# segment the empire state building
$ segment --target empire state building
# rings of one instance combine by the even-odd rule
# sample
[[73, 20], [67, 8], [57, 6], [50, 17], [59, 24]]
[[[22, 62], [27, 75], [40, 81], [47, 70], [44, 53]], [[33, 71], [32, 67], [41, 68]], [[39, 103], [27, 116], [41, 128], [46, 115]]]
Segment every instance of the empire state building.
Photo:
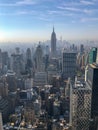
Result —
[[55, 57], [56, 55], [56, 33], [54, 32], [54, 28], [53, 26], [53, 31], [51, 35], [51, 56]]

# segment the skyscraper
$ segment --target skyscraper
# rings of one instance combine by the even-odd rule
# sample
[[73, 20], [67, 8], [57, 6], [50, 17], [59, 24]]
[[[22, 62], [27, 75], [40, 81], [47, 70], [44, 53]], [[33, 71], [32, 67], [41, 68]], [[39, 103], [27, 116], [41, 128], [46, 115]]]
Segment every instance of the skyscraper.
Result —
[[6, 79], [8, 86], [8, 90], [11, 92], [16, 92], [17, 88], [17, 81], [16, 83], [17, 79], [16, 76], [14, 72], [9, 70], [6, 75]]
[[23, 58], [23, 54], [20, 53], [19, 48], [16, 48], [16, 53], [11, 54], [11, 70], [12, 70], [17, 74], [15, 75], [20, 76], [21, 72], [23, 72], [25, 68]]
[[0, 69], [2, 69], [2, 52], [0, 48]]
[[89, 130], [90, 112], [91, 114], [91, 89], [79, 80], [78, 81], [76, 80], [74, 85], [70, 85], [70, 122], [72, 126], [72, 130]]
[[83, 54], [84, 52], [84, 45], [82, 43], [80, 46], [80, 54]]
[[95, 62], [96, 62], [97, 50], [97, 49], [98, 48], [94, 47], [90, 50], [89, 55], [89, 64], [91, 64]]
[[31, 71], [33, 66], [32, 65], [31, 55], [31, 51], [29, 47], [26, 52], [26, 64], [25, 68], [28, 73], [31, 74], [32, 72]]
[[2, 114], [0, 112], [0, 130], [3, 130], [3, 126], [2, 119]]
[[62, 69], [63, 77], [64, 79], [68, 79], [70, 76], [70, 78], [74, 78], [76, 73], [76, 53], [72, 51], [70, 52], [64, 49], [62, 59]]
[[0, 81], [0, 96], [5, 98], [6, 97], [8, 96], [8, 85], [6, 81], [6, 79], [1, 78]]
[[95, 129], [93, 130], [98, 130], [98, 64], [94, 63], [89, 65], [88, 64], [88, 68], [86, 81], [86, 85], [91, 88], [92, 92], [91, 99], [91, 118], [90, 129], [89, 130]]
[[54, 30], [54, 26], [53, 29], [53, 31], [51, 35], [51, 56], [54, 57], [56, 56], [56, 34]]
[[29, 60], [27, 59], [31, 60], [31, 51], [29, 47], [26, 52], [26, 60]]
[[98, 47], [97, 49], [96, 60], [96, 64], [98, 64]]
[[90, 64], [88, 67], [88, 69], [86, 83], [92, 90], [92, 96], [91, 111], [91, 118], [96, 118], [94, 117], [98, 116], [98, 65], [96, 64]]
[[35, 64], [36, 72], [42, 72], [44, 70], [43, 61], [43, 51], [41, 45], [39, 44], [36, 49], [35, 56]]

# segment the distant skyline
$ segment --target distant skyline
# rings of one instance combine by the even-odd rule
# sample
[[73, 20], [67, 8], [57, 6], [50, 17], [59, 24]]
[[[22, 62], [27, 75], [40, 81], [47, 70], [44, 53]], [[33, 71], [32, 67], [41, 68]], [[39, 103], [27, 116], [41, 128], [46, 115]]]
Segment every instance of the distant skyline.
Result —
[[57, 33], [57, 39], [60, 39], [61, 35], [63, 40], [98, 40], [98, 0], [0, 0], [0, 41], [18, 41], [23, 42], [38, 41], [42, 41], [49, 40], [52, 32], [53, 26], [54, 24], [56, 35]]

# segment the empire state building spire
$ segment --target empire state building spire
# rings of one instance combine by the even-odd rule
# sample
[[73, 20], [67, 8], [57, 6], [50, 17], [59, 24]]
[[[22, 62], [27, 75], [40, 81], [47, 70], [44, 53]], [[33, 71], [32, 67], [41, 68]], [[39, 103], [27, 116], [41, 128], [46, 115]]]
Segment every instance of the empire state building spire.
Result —
[[53, 27], [53, 33], [54, 31], [54, 25]]
[[56, 55], [56, 34], [54, 30], [54, 25], [53, 27], [53, 31], [51, 35], [51, 54], [54, 58]]

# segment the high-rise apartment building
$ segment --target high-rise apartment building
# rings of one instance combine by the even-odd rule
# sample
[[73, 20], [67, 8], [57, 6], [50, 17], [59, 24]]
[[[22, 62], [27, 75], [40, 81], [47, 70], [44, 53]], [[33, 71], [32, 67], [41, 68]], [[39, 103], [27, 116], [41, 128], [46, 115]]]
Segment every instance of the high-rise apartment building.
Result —
[[31, 51], [29, 47], [26, 52], [26, 63], [25, 68], [26, 72], [27, 72], [31, 75], [32, 74], [32, 70], [33, 66], [31, 58]]
[[24, 71], [25, 66], [23, 60], [23, 56], [20, 52], [18, 48], [16, 48], [16, 52], [11, 55], [11, 70], [12, 70], [17, 73], [15, 74], [18, 76], [20, 76], [21, 72]]
[[4, 98], [8, 96], [8, 85], [6, 81], [2, 81], [2, 79], [0, 79], [0, 96]]
[[94, 117], [98, 116], [98, 65], [96, 64], [90, 64], [88, 67], [87, 75], [86, 79], [86, 83], [92, 90], [92, 97], [91, 102], [92, 100], [91, 105], [91, 118], [96, 118]]
[[70, 76], [70, 78], [74, 78], [76, 74], [76, 52], [71, 52], [73, 51], [70, 52], [64, 49], [62, 57], [62, 69], [63, 77], [64, 79], [68, 79]]
[[42, 87], [47, 84], [47, 73], [45, 72], [36, 72], [35, 75], [34, 79], [33, 86], [42, 86]]
[[35, 54], [35, 66], [36, 72], [40, 72], [44, 71], [43, 57], [43, 53], [40, 43], [37, 47]]
[[9, 68], [9, 59], [8, 52], [2, 52], [2, 61], [3, 73], [6, 73]]
[[28, 78], [26, 79], [25, 80], [25, 89], [32, 89], [33, 85], [33, 79], [32, 78]]
[[[4, 122], [8, 121], [8, 117], [10, 112], [9, 107], [9, 103], [7, 98], [2, 98], [0, 95], [0, 112], [2, 113], [2, 117], [4, 121]], [[1, 124], [1, 120], [0, 122]], [[1, 130], [1, 129], [0, 128], [0, 130]]]
[[54, 30], [54, 26], [53, 29], [53, 31], [51, 35], [51, 56], [54, 57], [56, 56], [56, 34]]
[[0, 112], [0, 130], [3, 130], [3, 125], [2, 118], [2, 114]]
[[83, 54], [84, 52], [84, 45], [82, 43], [80, 46], [80, 54]]
[[17, 80], [16, 76], [14, 72], [9, 70], [6, 75], [6, 79], [8, 86], [8, 90], [11, 92], [15, 92], [17, 89]]
[[46, 49], [46, 53], [44, 54], [49, 55], [50, 51], [49, 53], [49, 46], [47, 44]]
[[93, 64], [89, 64], [88, 66], [86, 76], [87, 74], [86, 79], [86, 85], [91, 88], [92, 93], [91, 98], [91, 116], [90, 129], [89, 130], [95, 129], [93, 130], [98, 130], [98, 64], [94, 63]]
[[97, 49], [98, 48], [94, 47], [90, 50], [89, 55], [89, 64], [91, 64], [95, 62], [96, 62], [97, 50]]
[[91, 88], [87, 86], [80, 81], [78, 81], [76, 80], [74, 85], [71, 85], [70, 88], [70, 123], [72, 126], [72, 130], [89, 130], [90, 119], [91, 109]]
[[29, 60], [27, 59], [31, 60], [31, 51], [29, 47], [26, 52], [26, 60]]
[[2, 52], [0, 48], [0, 69], [2, 69]]

